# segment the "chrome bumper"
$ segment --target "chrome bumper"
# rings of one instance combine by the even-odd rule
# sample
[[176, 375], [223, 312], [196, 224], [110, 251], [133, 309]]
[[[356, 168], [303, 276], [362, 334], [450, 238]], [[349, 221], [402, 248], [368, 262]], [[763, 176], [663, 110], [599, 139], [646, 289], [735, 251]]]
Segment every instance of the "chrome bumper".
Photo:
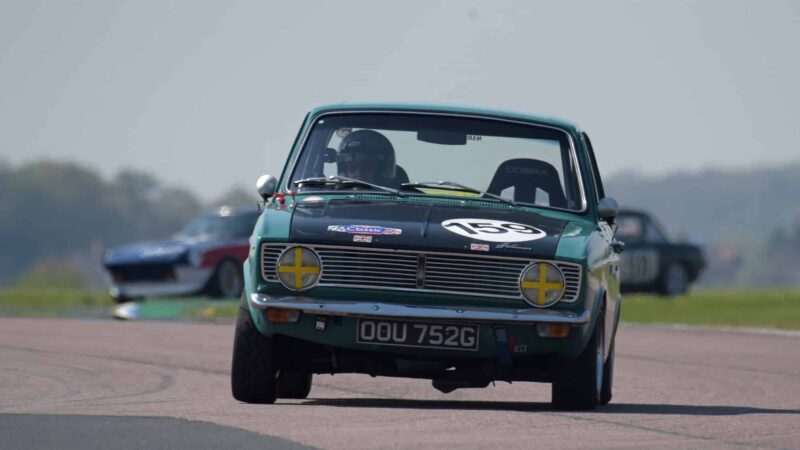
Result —
[[334, 301], [305, 297], [273, 297], [262, 294], [250, 294], [250, 301], [253, 307], [262, 310], [271, 307], [298, 310], [313, 314], [365, 317], [387, 317], [466, 321], [484, 321], [506, 323], [551, 323], [586, 324], [590, 319], [590, 312], [586, 310], [579, 314], [571, 312], [533, 308], [519, 309], [509, 309], [470, 307], [425, 306], [404, 305], [359, 301]]

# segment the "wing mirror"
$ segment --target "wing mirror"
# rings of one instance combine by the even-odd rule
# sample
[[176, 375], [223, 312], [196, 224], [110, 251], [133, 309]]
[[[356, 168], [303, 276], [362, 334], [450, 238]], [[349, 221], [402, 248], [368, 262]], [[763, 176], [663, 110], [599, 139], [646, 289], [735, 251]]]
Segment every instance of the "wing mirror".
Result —
[[256, 181], [256, 186], [259, 197], [266, 201], [275, 194], [275, 192], [277, 185], [277, 179], [270, 175], [263, 175]]
[[605, 197], [600, 200], [598, 207], [598, 215], [601, 219], [606, 221], [612, 224], [619, 212], [619, 207], [617, 201], [610, 197]]

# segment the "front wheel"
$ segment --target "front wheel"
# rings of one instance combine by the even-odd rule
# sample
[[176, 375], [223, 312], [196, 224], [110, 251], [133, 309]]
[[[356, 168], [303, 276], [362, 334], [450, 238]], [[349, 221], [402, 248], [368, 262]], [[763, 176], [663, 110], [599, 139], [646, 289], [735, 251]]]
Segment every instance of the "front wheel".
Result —
[[552, 387], [552, 406], [558, 410], [594, 410], [598, 404], [605, 404], [601, 395], [605, 387], [608, 392], [608, 400], [610, 400], [610, 381], [605, 380], [606, 369], [604, 358], [604, 316], [602, 312], [597, 321], [595, 329], [586, 347], [579, 357], [572, 363], [572, 380], [563, 382], [553, 382]]
[[278, 376], [277, 393], [278, 398], [293, 399], [303, 399], [307, 398], [311, 390], [313, 375], [312, 373], [289, 370], [281, 370]]
[[685, 267], [679, 263], [671, 263], [666, 269], [661, 287], [661, 291], [664, 295], [671, 296], [677, 296], [682, 295], [688, 292], [689, 279], [689, 275]]
[[612, 398], [615, 351], [614, 340], [612, 342], [609, 353], [604, 366], [603, 382], [600, 394], [599, 405], [607, 405]]
[[273, 339], [264, 336], [256, 329], [244, 295], [243, 294], [238, 314], [235, 331], [232, 362], [231, 379], [232, 394], [235, 399], [248, 403], [274, 403], [276, 399], [277, 385], [276, 371], [273, 360]]
[[217, 267], [212, 277], [209, 291], [212, 296], [223, 298], [235, 298], [241, 295], [243, 288], [243, 277], [241, 265], [231, 259], [224, 259]]

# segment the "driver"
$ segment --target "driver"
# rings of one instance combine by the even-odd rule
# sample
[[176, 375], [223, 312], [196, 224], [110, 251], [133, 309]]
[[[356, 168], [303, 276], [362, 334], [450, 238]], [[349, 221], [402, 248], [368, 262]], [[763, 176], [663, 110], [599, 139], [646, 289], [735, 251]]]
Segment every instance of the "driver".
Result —
[[389, 140], [382, 134], [372, 130], [360, 130], [349, 133], [342, 141], [337, 157], [337, 167], [339, 175], [383, 186], [394, 186], [396, 178], [395, 152]]

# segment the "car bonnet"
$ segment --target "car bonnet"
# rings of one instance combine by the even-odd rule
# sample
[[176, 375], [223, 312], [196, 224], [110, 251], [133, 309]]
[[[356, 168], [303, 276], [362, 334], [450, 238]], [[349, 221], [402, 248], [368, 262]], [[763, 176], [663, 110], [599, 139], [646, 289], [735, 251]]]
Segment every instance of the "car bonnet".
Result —
[[568, 221], [545, 217], [526, 209], [485, 202], [492, 206], [472, 206], [470, 201], [460, 202], [456, 205], [444, 205], [433, 202], [423, 203], [389, 199], [381, 200], [334, 199], [329, 201], [312, 204], [301, 203], [295, 208], [291, 223], [290, 242], [324, 245], [338, 245], [434, 251], [448, 251], [470, 253], [532, 257], [546, 259], [554, 259], [561, 234]]

